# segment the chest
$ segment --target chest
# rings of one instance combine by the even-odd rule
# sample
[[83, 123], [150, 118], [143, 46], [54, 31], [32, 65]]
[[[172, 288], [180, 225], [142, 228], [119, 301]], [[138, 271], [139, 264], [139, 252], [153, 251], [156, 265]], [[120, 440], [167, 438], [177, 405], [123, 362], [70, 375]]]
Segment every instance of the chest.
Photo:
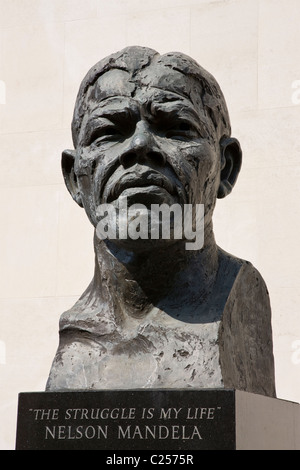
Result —
[[217, 388], [222, 387], [222, 378], [219, 360], [218, 337], [219, 323], [190, 324], [169, 320], [168, 324], [152, 322], [142, 325], [129, 337], [125, 335], [119, 335], [109, 338], [85, 338], [79, 330], [77, 335], [62, 344], [58, 353], [59, 360], [53, 368], [52, 384], [56, 383], [55, 388], [100, 389], [170, 388]]

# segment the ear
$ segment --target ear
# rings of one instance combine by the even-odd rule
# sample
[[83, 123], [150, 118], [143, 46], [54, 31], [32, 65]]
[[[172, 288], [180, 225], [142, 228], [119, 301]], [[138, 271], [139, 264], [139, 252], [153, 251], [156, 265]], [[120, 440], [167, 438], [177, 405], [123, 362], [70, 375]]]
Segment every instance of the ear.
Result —
[[220, 184], [217, 197], [221, 199], [227, 196], [232, 190], [237, 180], [238, 175], [240, 171], [242, 162], [242, 151], [238, 140], [234, 138], [225, 138], [221, 140], [220, 144], [221, 150], [221, 171]]
[[62, 154], [62, 158], [61, 163], [64, 179], [66, 186], [72, 197], [79, 206], [83, 207], [81, 196], [78, 186], [77, 178], [74, 170], [76, 150], [64, 150]]

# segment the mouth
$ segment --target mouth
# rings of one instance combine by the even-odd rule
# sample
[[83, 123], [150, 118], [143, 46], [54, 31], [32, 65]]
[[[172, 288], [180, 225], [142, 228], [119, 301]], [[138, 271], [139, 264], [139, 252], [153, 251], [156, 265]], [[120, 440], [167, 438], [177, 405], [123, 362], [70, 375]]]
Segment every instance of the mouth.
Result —
[[173, 197], [176, 193], [176, 187], [174, 182], [162, 174], [154, 171], [146, 171], [142, 172], [129, 172], [122, 176], [116, 183], [109, 184], [109, 181], [104, 195], [107, 203], [110, 203], [120, 197], [124, 192], [124, 195], [138, 193], [146, 195], [154, 194], [159, 192], [162, 193], [168, 192]]

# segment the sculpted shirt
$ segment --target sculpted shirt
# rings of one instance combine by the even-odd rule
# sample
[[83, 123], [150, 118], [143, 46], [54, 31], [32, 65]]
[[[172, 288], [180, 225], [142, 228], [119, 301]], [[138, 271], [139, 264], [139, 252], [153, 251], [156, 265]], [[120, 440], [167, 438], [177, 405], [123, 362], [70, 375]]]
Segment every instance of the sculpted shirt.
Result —
[[[272, 347], [271, 312], [268, 291], [260, 274], [249, 262], [235, 258], [219, 249], [219, 269], [213, 290], [205, 302], [205, 312], [201, 305], [196, 305], [189, 299], [190, 305], [188, 309], [185, 299], [175, 315], [173, 310], [171, 315], [156, 306], [141, 320], [127, 327], [118, 327], [106, 317], [102, 316], [98, 304], [87, 306], [88, 289], [74, 307], [62, 315], [60, 322], [60, 342], [47, 384], [47, 390], [86, 389], [182, 388], [232, 388], [275, 397], [274, 361]], [[192, 314], [187, 314], [187, 310], [193, 310]]]

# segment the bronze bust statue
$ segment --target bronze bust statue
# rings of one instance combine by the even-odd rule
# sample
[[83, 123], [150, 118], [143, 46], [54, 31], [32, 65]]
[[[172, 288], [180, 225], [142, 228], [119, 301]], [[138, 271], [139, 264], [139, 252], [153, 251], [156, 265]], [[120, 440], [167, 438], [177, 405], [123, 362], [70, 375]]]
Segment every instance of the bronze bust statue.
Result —
[[[214, 238], [212, 218], [217, 198], [223, 198], [231, 192], [241, 168], [242, 152], [238, 141], [232, 137], [228, 110], [221, 90], [215, 79], [192, 59], [181, 53], [160, 54], [149, 48], [129, 47], [98, 62], [88, 73], [81, 84], [76, 103], [72, 127], [74, 150], [65, 150], [62, 155], [62, 169], [66, 185], [74, 200], [83, 208], [94, 227], [95, 270], [92, 282], [74, 306], [61, 316], [59, 345], [46, 386], [49, 391], [72, 389], [203, 388], [232, 388], [275, 397], [275, 387], [270, 304], [267, 288], [260, 274], [250, 263], [232, 256], [218, 247]], [[186, 237], [102, 238], [97, 231], [100, 220], [98, 207], [103, 204], [116, 206], [124, 196], [129, 204], [142, 204], [149, 212], [153, 204], [203, 206], [204, 240], [200, 249], [186, 249]]]

